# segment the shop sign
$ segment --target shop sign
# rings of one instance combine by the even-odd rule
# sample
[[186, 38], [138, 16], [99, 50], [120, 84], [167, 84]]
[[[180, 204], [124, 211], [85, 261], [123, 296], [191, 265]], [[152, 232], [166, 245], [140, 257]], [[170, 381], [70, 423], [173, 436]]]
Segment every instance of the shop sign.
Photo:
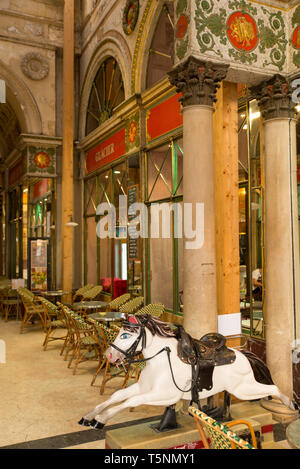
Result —
[[46, 194], [48, 191], [48, 180], [46, 179], [44, 179], [38, 182], [39, 183], [34, 184], [33, 189], [33, 197], [34, 199], [39, 198]]
[[181, 112], [181, 108], [180, 104], [178, 100], [181, 94], [175, 94], [165, 100], [166, 101], [161, 102], [147, 112], [147, 119], [146, 123], [147, 133], [147, 142], [151, 141], [157, 138], [177, 129], [181, 127], [183, 123], [183, 118]]
[[118, 132], [107, 139], [86, 153], [86, 170], [88, 174], [94, 171], [115, 160], [121, 156], [125, 154], [126, 150], [125, 139], [125, 127]]
[[24, 161], [22, 157], [13, 167], [9, 169], [8, 182], [9, 185], [12, 185], [18, 182], [22, 177], [24, 173]]

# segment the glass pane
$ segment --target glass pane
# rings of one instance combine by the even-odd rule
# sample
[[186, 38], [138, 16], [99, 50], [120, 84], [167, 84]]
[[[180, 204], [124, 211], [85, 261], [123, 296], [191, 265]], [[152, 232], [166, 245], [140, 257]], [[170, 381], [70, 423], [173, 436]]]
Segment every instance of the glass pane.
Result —
[[174, 31], [173, 27], [174, 17], [174, 9], [172, 2], [166, 1], [163, 8], [156, 27], [149, 52], [149, 57], [147, 75], [147, 81], [146, 86], [148, 88], [165, 76], [173, 67], [174, 45]]
[[95, 215], [97, 206], [97, 202], [96, 183], [96, 178], [88, 179], [85, 183], [85, 207], [84, 211], [85, 215]]
[[28, 190], [26, 187], [23, 191], [23, 268], [22, 277], [27, 280], [28, 274], [28, 268], [27, 264], [28, 260], [27, 246], [28, 230]]
[[166, 308], [173, 310], [173, 259], [172, 218], [171, 216], [169, 225], [171, 237], [169, 238], [162, 238], [162, 217], [160, 212], [160, 231], [159, 238], [150, 237], [150, 271], [151, 293], [151, 303], [159, 302], [163, 303]]
[[175, 178], [174, 179], [174, 188], [173, 186], [174, 195], [182, 195], [183, 193], [183, 139], [181, 138], [175, 142], [176, 161], [177, 163], [177, 173]]
[[109, 238], [100, 239], [100, 257], [99, 261], [100, 275], [100, 283], [103, 287], [103, 292], [112, 293], [111, 278], [112, 274], [111, 269], [111, 249], [112, 240]]
[[163, 199], [168, 198], [172, 195], [172, 151], [171, 144], [166, 144], [166, 145], [150, 151], [147, 156], [148, 156], [148, 200], [159, 200]]
[[238, 140], [239, 162], [239, 181], [246, 181], [248, 178], [248, 135], [247, 137], [248, 123], [246, 107], [239, 110], [238, 121]]
[[98, 190], [99, 194], [97, 200], [98, 203], [111, 203], [112, 199], [111, 190], [111, 172], [110, 170], [100, 174], [98, 177]]
[[86, 220], [86, 265], [87, 283], [91, 283], [97, 286], [97, 243], [96, 226], [96, 222], [94, 217], [87, 217]]

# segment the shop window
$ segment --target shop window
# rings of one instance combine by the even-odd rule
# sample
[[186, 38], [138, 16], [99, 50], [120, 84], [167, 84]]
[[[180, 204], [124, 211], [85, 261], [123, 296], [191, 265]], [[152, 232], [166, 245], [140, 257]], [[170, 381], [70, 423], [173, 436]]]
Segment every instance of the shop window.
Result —
[[150, 87], [166, 75], [173, 67], [174, 53], [174, 8], [172, 2], [167, 1], [164, 4], [156, 27], [154, 33], [149, 51], [146, 87]]
[[[182, 138], [151, 150], [146, 154], [147, 168], [146, 201], [148, 206], [149, 222], [148, 257], [147, 263], [148, 267], [148, 302], [162, 302], [167, 309], [176, 313], [180, 312], [180, 294], [182, 300], [183, 282], [183, 249], [182, 228], [178, 223], [183, 220], [179, 215], [182, 211], [182, 186], [183, 182], [182, 167], [183, 149]], [[157, 230], [158, 236], [153, 236], [153, 229]], [[156, 221], [157, 227], [152, 226]]]
[[125, 97], [123, 80], [119, 66], [113, 57], [108, 57], [101, 65], [93, 82], [89, 98], [88, 104], [86, 124], [86, 135], [94, 130], [113, 115], [115, 108], [124, 101]]

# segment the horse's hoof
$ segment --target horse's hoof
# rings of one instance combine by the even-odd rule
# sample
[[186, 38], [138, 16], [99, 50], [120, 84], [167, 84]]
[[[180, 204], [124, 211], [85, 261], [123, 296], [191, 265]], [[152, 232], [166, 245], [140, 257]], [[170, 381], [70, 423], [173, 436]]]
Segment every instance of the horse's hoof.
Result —
[[82, 418], [78, 423], [79, 425], [84, 426], [90, 426], [90, 423], [92, 423], [88, 420], [84, 418]]
[[95, 419], [94, 419], [90, 421], [89, 424], [92, 428], [97, 429], [101, 429], [106, 425], [100, 422]]

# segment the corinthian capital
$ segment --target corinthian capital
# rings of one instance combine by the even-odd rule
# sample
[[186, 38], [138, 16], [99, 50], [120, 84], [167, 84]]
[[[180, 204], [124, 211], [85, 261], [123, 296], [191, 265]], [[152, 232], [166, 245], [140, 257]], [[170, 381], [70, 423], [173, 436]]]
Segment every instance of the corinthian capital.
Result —
[[250, 91], [253, 97], [257, 99], [262, 115], [265, 120], [269, 120], [275, 118], [291, 118], [295, 117], [295, 104], [292, 100], [292, 89], [289, 81], [284, 77], [278, 74], [277, 74], [269, 80], [263, 82], [259, 85], [252, 87]]
[[182, 96], [179, 100], [184, 107], [187, 106], [200, 104], [202, 105], [213, 106], [213, 103], [217, 101], [216, 96], [217, 89], [220, 87], [219, 82], [225, 79], [229, 65], [206, 62], [190, 56], [186, 61], [180, 64], [170, 72], [168, 74], [170, 83], [176, 87], [177, 92], [182, 93]]

